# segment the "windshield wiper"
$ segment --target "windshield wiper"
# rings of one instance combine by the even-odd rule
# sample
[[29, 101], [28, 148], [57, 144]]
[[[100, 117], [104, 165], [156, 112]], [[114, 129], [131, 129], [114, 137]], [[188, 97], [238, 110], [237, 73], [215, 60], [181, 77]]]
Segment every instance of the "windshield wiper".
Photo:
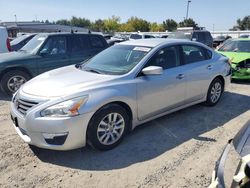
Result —
[[99, 74], [101, 74], [103, 73], [99, 71], [94, 69], [83, 69], [86, 71]]

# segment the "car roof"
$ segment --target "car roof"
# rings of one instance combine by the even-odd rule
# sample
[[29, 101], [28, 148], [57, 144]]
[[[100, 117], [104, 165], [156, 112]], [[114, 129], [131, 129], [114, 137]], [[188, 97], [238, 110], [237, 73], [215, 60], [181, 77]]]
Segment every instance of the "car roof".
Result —
[[152, 48], [157, 46], [160, 45], [175, 43], [183, 43], [181, 42], [185, 43], [198, 44], [194, 42], [193, 42], [183, 39], [171, 39], [157, 38], [153, 39], [154, 38], [150, 39], [144, 39], [134, 40], [126, 41], [118, 44], [124, 45], [128, 45], [141, 46], [152, 47]]
[[51, 33], [39, 33], [39, 35], [55, 36], [58, 35], [90, 35], [97, 36], [95, 35], [101, 36], [102, 36], [102, 35], [94, 33], [93, 35], [93, 33], [79, 32], [73, 32], [75, 33], [67, 32], [55, 32]]

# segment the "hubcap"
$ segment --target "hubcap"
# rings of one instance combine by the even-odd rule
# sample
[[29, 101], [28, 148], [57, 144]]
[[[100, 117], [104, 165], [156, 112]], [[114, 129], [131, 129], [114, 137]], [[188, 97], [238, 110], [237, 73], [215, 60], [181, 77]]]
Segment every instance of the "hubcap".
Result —
[[17, 91], [21, 86], [22, 85], [26, 82], [26, 80], [23, 76], [17, 75], [19, 76], [14, 76], [9, 79], [7, 85], [8, 89], [13, 93]]
[[124, 131], [125, 126], [125, 122], [123, 117], [118, 113], [110, 113], [103, 118], [99, 124], [97, 130], [97, 137], [100, 143], [106, 145], [110, 145], [118, 141], [121, 137]]
[[211, 90], [211, 99], [212, 103], [216, 103], [219, 99], [221, 95], [222, 91], [222, 87], [220, 83], [218, 82], [216, 82], [213, 86]]

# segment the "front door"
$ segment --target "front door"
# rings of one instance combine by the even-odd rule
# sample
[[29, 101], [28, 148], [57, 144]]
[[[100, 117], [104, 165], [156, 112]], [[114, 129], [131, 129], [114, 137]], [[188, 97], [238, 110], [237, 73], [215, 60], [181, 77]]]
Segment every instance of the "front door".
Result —
[[186, 78], [184, 70], [180, 63], [179, 46], [174, 46], [172, 47], [167, 47], [160, 50], [149, 60], [145, 67], [152, 66], [161, 66], [163, 69], [163, 74], [160, 75], [144, 76], [143, 75], [137, 78], [137, 88], [138, 120], [144, 120], [146, 119], [183, 105], [186, 93]]
[[40, 58], [37, 60], [38, 70], [39, 74], [47, 71], [65, 66], [69, 65], [70, 63], [70, 57], [67, 48], [66, 36], [51, 36], [53, 37], [49, 37], [45, 42], [39, 53], [40, 54]]

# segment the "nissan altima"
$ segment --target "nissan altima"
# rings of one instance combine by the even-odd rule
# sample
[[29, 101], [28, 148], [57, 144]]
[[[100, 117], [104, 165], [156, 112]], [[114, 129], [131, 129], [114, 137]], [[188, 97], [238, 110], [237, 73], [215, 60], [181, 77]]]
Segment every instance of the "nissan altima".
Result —
[[132, 130], [137, 126], [148, 121], [195, 104], [204, 103], [209, 106], [215, 106], [219, 101], [223, 92], [230, 82], [231, 76], [231, 69], [227, 58], [219, 54], [203, 44], [191, 41], [172, 39], [152, 39], [150, 40], [136, 40], [123, 42], [107, 49], [83, 63], [62, 68], [47, 72], [36, 77], [25, 84], [14, 94], [11, 104], [11, 116], [15, 130], [26, 143], [42, 148], [58, 150], [68, 150], [82, 147], [88, 144], [97, 149], [104, 150], [112, 149], [121, 142], [128, 131]]

